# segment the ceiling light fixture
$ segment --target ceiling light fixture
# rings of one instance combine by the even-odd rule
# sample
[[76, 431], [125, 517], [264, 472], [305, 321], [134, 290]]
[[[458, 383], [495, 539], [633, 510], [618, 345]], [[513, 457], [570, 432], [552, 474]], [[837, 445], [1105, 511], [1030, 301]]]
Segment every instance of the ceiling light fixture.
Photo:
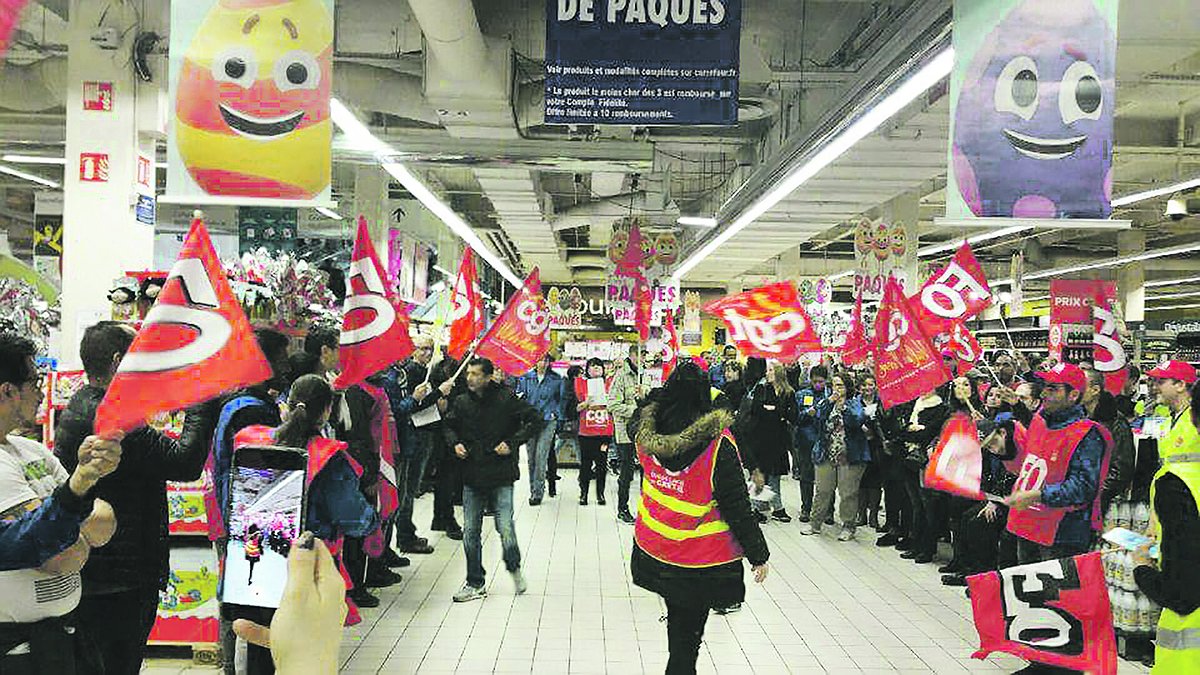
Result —
[[51, 188], [56, 188], [60, 187], [60, 183], [4, 165], [0, 165], [0, 172], [12, 176], [19, 178]]
[[314, 207], [316, 211], [328, 218], [339, 221], [343, 220], [343, 216], [332, 210], [328, 208], [319, 206], [318, 207]]
[[1200, 177], [1159, 188], [1132, 194], [1112, 200], [1112, 207], [1121, 207], [1149, 199], [1172, 194], [1178, 192], [1198, 187], [1200, 187]]
[[1101, 269], [1119, 266], [1135, 262], [1190, 253], [1200, 250], [1200, 243], [1190, 244], [1172, 247], [1091, 263], [1087, 263], [1037, 272], [1024, 274], [1024, 280], [1034, 280], [1054, 277], [1086, 270]]
[[1172, 293], [1145, 297], [1146, 302], [1165, 300], [1169, 300], [1190, 297], [1195, 297], [1200, 296], [1200, 291], [1190, 292]]
[[55, 165], [66, 166], [66, 159], [62, 157], [40, 156], [32, 155], [6, 154], [0, 157], [0, 160], [7, 162], [21, 164], [32, 164]]
[[854, 270], [848, 270], [832, 275], [826, 277], [827, 281], [832, 282], [854, 275], [856, 271]]
[[678, 225], [710, 228], [715, 227], [718, 223], [717, 218], [704, 217], [682, 216], [677, 219]]
[[1148, 281], [1143, 284], [1144, 287], [1149, 288], [1188, 284], [1193, 283], [1200, 283], [1200, 276], [1193, 276], [1195, 277], [1190, 277], [1175, 279], [1168, 279]]
[[[994, 239], [1002, 238], [1034, 229], [1035, 225], [1019, 225], [985, 232], [970, 236], [965, 239], [968, 243], [973, 244]], [[938, 254], [958, 249], [962, 243], [962, 238], [950, 241], [917, 250], [918, 257], [928, 257]]]
[[1172, 310], [1193, 309], [1200, 308], [1200, 304], [1183, 304], [1181, 305], [1177, 305], [1153, 307], [1146, 307], [1145, 312], [1156, 312]]
[[796, 167], [769, 191], [757, 200], [722, 231], [689, 257], [671, 276], [678, 282], [690, 271], [727, 241], [760, 217], [900, 111], [906, 107], [933, 86], [950, 74], [953, 66], [953, 49], [947, 47], [919, 69], [896, 89], [851, 124], [802, 164]]
[[490, 251], [472, 228], [404, 165], [389, 159], [395, 152], [391, 147], [379, 139], [339, 100], [335, 98], [331, 100], [331, 116], [348, 141], [359, 148], [372, 153], [383, 169], [415, 197], [511, 284], [518, 288], [522, 287], [523, 281], [499, 258]]

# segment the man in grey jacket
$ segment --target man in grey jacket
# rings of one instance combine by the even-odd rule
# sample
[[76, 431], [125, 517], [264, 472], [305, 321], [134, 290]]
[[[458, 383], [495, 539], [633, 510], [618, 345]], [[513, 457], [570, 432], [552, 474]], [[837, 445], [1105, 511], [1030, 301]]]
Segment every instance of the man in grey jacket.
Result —
[[619, 471], [617, 507], [618, 517], [623, 523], [632, 524], [635, 520], [628, 508], [630, 485], [633, 477], [636, 454], [627, 427], [637, 408], [640, 393], [637, 367], [638, 347], [634, 345], [629, 348], [628, 358], [620, 362], [612, 383], [609, 395], [608, 411], [612, 417], [615, 431], [614, 444], [617, 450]]

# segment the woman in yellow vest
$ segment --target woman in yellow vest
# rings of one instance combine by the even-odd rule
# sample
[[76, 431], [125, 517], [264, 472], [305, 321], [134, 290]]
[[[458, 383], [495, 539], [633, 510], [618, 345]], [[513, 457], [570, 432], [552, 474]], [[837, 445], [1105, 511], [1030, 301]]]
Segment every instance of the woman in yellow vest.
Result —
[[666, 382], [637, 413], [634, 438], [644, 477], [636, 524], [631, 566], [634, 584], [663, 596], [667, 609], [669, 657], [667, 675], [694, 674], [699, 647], [710, 609], [742, 603], [745, 595], [743, 557], [750, 562], [757, 583], [766, 579], [769, 550], [752, 510], [737, 448], [728, 427], [734, 419], [727, 409], [714, 407], [707, 377], [694, 363], [684, 362], [673, 372]]
[[1156, 636], [1155, 665], [1152, 672], [1156, 675], [1183, 675], [1200, 673], [1200, 442], [1194, 429], [1200, 425], [1200, 387], [1194, 387], [1190, 395], [1190, 411], [1187, 407], [1187, 387], [1195, 384], [1197, 371], [1185, 362], [1170, 361], [1149, 372], [1149, 376], [1159, 380], [1159, 397], [1171, 406], [1173, 415], [1171, 430], [1159, 445], [1161, 466], [1151, 487], [1151, 499], [1157, 524], [1156, 535], [1160, 543], [1160, 558], [1158, 565], [1143, 554], [1135, 571], [1135, 579], [1143, 594], [1163, 607]]

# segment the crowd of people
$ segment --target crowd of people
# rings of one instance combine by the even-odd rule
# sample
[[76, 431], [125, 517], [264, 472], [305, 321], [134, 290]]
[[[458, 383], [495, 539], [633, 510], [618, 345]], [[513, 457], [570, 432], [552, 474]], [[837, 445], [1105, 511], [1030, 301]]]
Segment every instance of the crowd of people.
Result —
[[[693, 673], [708, 614], [737, 611], [744, 600], [743, 559], [760, 583], [767, 577], [770, 527], [797, 522], [802, 536], [834, 531], [839, 542], [851, 542], [874, 530], [876, 544], [920, 565], [940, 560], [943, 585], [966, 586], [966, 576], [1018, 564], [1069, 557], [1092, 548], [1103, 510], [1140, 492], [1153, 500], [1161, 558], [1142, 557], [1136, 580], [1180, 636], [1193, 634], [1200, 597], [1197, 570], [1197, 478], [1191, 470], [1200, 452], [1191, 410], [1195, 369], [1172, 361], [1143, 375], [1133, 367], [1120, 395], [1107, 392], [1104, 373], [1070, 364], [1044, 363], [1035, 371], [1019, 353], [1002, 353], [907, 403], [885, 408], [868, 363], [849, 369], [828, 356], [811, 368], [740, 357], [735, 347], [677, 363], [665, 382], [653, 383], [636, 344], [616, 363], [592, 359], [559, 375], [548, 353], [527, 374], [509, 379], [487, 359], [454, 360], [421, 335], [411, 356], [342, 391], [330, 385], [340, 366], [338, 329], [314, 325], [297, 351], [285, 335], [262, 328], [255, 335], [272, 368], [271, 380], [190, 408], [178, 439], [146, 426], [109, 440], [93, 435], [97, 408], [136, 334], [125, 323], [101, 322], [83, 332], [80, 354], [88, 380], [58, 421], [54, 454], [28, 438], [42, 397], [32, 344], [16, 335], [0, 335], [0, 540], [0, 587], [9, 601], [0, 611], [0, 663], [2, 672], [137, 673], [168, 571], [166, 483], [199, 479], [206, 464], [213, 475], [209, 533], [222, 555], [228, 542], [229, 475], [238, 449], [275, 443], [308, 451], [307, 501], [299, 550], [292, 546], [290, 569], [303, 565], [307, 587], [326, 557], [339, 570], [351, 623], [361, 608], [380, 604], [371, 589], [397, 584], [411, 557], [434, 551], [414, 520], [414, 502], [428, 486], [434, 492], [431, 529], [463, 542], [466, 580], [452, 601], [466, 602], [487, 597], [481, 540], [484, 515], [492, 515], [516, 594], [527, 592], [513, 515], [523, 447], [531, 508], [557, 496], [558, 455], [572, 444], [579, 461], [579, 506], [607, 505], [606, 475], [617, 475], [614, 518], [633, 525], [633, 582], [665, 599], [671, 673]], [[975, 425], [982, 449], [982, 499], [961, 498], [926, 486], [922, 476], [945, 425], [956, 418]], [[293, 610], [222, 606], [224, 648], [232, 655], [237, 635], [246, 642], [245, 673], [271, 673], [281, 661], [280, 643], [265, 636], [295, 625]], [[1149, 414], [1169, 418], [1166, 438], [1136, 450], [1132, 428]], [[1167, 644], [1165, 658], [1194, 659], [1195, 646]], [[641, 471], [641, 491], [631, 511], [631, 481]], [[299, 589], [284, 602], [301, 602]]]

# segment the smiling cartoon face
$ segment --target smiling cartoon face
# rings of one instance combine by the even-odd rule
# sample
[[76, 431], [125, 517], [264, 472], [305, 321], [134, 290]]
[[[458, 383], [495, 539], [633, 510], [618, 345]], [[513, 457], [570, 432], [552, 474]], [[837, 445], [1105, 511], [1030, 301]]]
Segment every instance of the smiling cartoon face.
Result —
[[678, 244], [677, 235], [673, 233], [665, 233], [659, 235], [655, 244], [658, 263], [665, 266], [674, 264], [678, 256]]
[[877, 260], [882, 261], [886, 260], [890, 254], [890, 228], [888, 224], [881, 222], [874, 226], [873, 245], [874, 254]]
[[867, 219], [862, 219], [858, 223], [855, 229], [855, 248], [860, 254], [867, 255], [873, 250], [874, 242], [874, 232], [871, 224]]
[[205, 192], [216, 195], [279, 198], [312, 198], [328, 188], [330, 179], [331, 125], [329, 108], [332, 67], [332, 22], [323, 0], [218, 0], [200, 25], [187, 50], [178, 77], [174, 129], [176, 144], [189, 174]]
[[608, 250], [608, 255], [611, 262], [618, 263], [623, 260], [627, 250], [629, 241], [629, 236], [628, 231], [613, 231]]
[[954, 172], [962, 195], [974, 215], [1002, 217], [1074, 217], [1105, 218], [1110, 214], [1112, 127], [1115, 93], [1112, 29], [1091, 0], [1023, 1], [995, 28], [971, 63], [958, 102], [953, 153]]
[[895, 256], [904, 256], [908, 247], [908, 243], [907, 234], [903, 223], [894, 224], [889, 233], [889, 241], [891, 249], [891, 254]]

